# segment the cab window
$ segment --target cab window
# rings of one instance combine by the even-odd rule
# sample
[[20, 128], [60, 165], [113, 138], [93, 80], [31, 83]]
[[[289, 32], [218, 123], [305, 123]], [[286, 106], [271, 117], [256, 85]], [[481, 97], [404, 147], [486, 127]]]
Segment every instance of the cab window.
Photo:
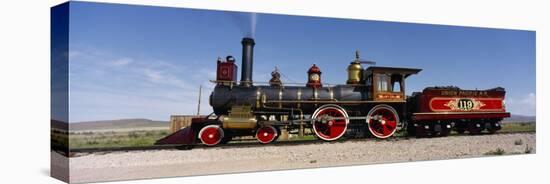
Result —
[[402, 76], [397, 74], [393, 74], [395, 75], [392, 75], [391, 80], [392, 88], [392, 92], [402, 92]]
[[381, 74], [377, 75], [378, 79], [377, 80], [377, 87], [379, 92], [385, 92], [389, 91], [388, 78], [389, 77], [385, 74]]
[[365, 80], [366, 86], [370, 87], [371, 85], [372, 87], [372, 75], [370, 75], [366, 77], [366, 82]]

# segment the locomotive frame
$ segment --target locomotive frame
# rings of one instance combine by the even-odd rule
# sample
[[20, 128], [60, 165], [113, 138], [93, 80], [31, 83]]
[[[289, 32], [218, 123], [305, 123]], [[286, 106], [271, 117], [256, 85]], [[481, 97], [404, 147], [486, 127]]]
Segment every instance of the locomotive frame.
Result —
[[[253, 49], [256, 42], [251, 38], [242, 38], [242, 66], [241, 79], [238, 83], [236, 75], [238, 69], [232, 56], [228, 56], [225, 61], [218, 57], [216, 80], [210, 81], [217, 85], [210, 96], [210, 103], [214, 112], [210, 115], [193, 118], [190, 126], [182, 129], [158, 141], [157, 144], [181, 144], [192, 145], [198, 142], [210, 146], [229, 142], [235, 136], [254, 136], [261, 144], [267, 144], [277, 140], [283, 130], [296, 132], [302, 137], [306, 129], [310, 129], [317, 138], [327, 141], [333, 141], [339, 139], [345, 135], [362, 137], [367, 134], [380, 139], [391, 137], [397, 130], [406, 129], [409, 135], [421, 137], [428, 136], [447, 136], [453, 129], [460, 133], [467, 131], [471, 134], [478, 134], [486, 128], [490, 134], [500, 130], [500, 120], [511, 115], [504, 108], [504, 88], [496, 88], [484, 91], [476, 90], [462, 90], [455, 87], [437, 88], [426, 88], [422, 93], [416, 92], [410, 97], [406, 96], [405, 81], [409, 76], [419, 73], [422, 69], [373, 66], [363, 69], [362, 64], [374, 64], [374, 62], [361, 60], [357, 51], [354, 59], [348, 66], [348, 79], [345, 84], [334, 85], [321, 82], [321, 69], [314, 64], [307, 72], [308, 76], [308, 83], [282, 83], [278, 69], [272, 72], [272, 79], [268, 82], [252, 82]], [[443, 105], [452, 109], [435, 110], [431, 107], [433, 102], [438, 96], [450, 99]], [[492, 97], [497, 101], [486, 101]], [[469, 108], [455, 108], [464, 105]], [[427, 103], [431, 108], [426, 108]]]

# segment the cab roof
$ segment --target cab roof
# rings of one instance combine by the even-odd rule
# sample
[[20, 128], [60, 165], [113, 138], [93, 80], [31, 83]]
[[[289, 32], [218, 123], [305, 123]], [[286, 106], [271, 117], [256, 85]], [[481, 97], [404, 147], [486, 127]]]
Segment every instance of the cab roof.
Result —
[[423, 70], [422, 69], [410, 68], [406, 68], [388, 67], [375, 66], [371, 66], [364, 70], [368, 73], [387, 73], [398, 74], [402, 74], [405, 78], [413, 74], [416, 74]]

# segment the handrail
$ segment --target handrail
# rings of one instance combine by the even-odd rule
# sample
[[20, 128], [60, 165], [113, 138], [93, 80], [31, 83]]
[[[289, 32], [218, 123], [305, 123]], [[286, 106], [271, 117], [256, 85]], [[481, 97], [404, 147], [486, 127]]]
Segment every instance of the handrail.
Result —
[[[333, 87], [337, 85], [341, 85], [356, 86], [368, 86], [364, 84], [339, 84], [321, 83], [325, 86], [329, 87]], [[209, 80], [210, 82], [215, 83], [237, 83], [237, 81], [223, 80]], [[243, 81], [239, 81], [239, 83], [244, 83], [261, 84], [271, 84], [271, 82], [257, 82]], [[283, 86], [283, 84], [291, 84], [297, 86], [304, 86], [308, 83], [297, 83], [291, 82], [285, 83], [281, 82], [281, 86]]]

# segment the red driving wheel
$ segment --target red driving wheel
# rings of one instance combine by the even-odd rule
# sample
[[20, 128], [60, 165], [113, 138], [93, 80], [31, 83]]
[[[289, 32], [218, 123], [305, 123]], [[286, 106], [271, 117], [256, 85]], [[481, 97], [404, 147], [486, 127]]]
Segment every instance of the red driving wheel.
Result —
[[369, 111], [367, 121], [369, 130], [375, 137], [380, 138], [387, 138], [393, 135], [397, 129], [397, 124], [399, 121], [399, 117], [396, 112], [394, 108], [388, 105], [381, 104], [374, 107], [374, 108]]
[[324, 140], [329, 141], [335, 140], [343, 136], [345, 133], [349, 122], [348, 115], [344, 109], [336, 105], [325, 105], [320, 107], [313, 113], [312, 118], [312, 123], [315, 134], [320, 138]]
[[273, 126], [265, 125], [267, 126], [263, 126], [257, 129], [256, 134], [256, 138], [259, 142], [263, 144], [267, 144], [273, 142], [277, 136], [277, 131]]
[[199, 137], [202, 143], [208, 146], [212, 146], [216, 145], [221, 142], [222, 138], [224, 137], [224, 133], [222, 129], [219, 125], [210, 125], [203, 127], [199, 132]]

